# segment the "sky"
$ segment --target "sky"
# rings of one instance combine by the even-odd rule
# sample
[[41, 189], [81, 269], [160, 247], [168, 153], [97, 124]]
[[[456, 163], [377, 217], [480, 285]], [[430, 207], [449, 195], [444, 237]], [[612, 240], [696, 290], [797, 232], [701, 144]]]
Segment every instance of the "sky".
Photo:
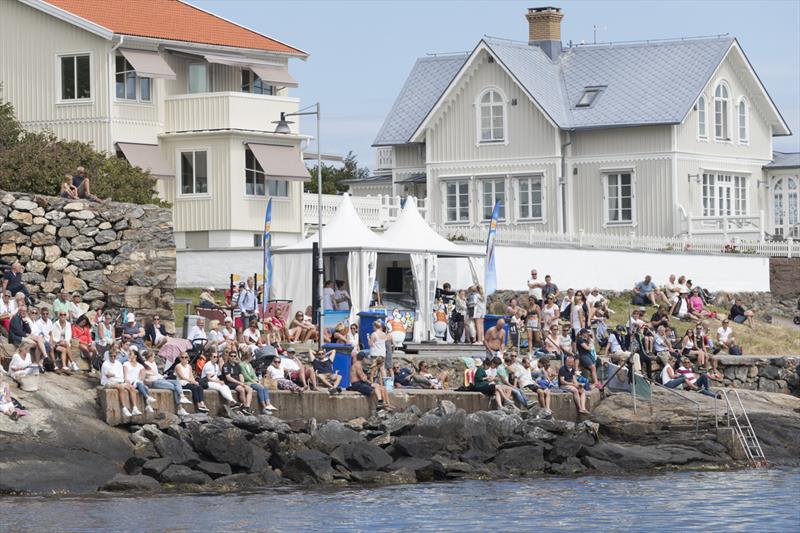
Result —
[[[351, 150], [358, 156], [359, 165], [374, 166], [372, 143], [416, 59], [429, 53], [471, 51], [484, 35], [527, 41], [526, 9], [550, 4], [563, 8], [562, 41], [593, 42], [593, 26], [598, 26], [597, 42], [607, 42], [730, 34], [736, 37], [794, 135], [774, 138], [775, 150], [800, 152], [800, 0], [717, 1], [601, 1], [583, 0], [561, 1], [407, 1], [217, 0], [187, 0], [197, 6], [310, 53], [308, 60], [291, 60], [289, 70], [301, 85], [289, 93], [300, 98], [302, 106], [320, 101], [322, 152], [344, 155]], [[313, 134], [315, 126], [313, 117], [301, 120], [301, 131]]]

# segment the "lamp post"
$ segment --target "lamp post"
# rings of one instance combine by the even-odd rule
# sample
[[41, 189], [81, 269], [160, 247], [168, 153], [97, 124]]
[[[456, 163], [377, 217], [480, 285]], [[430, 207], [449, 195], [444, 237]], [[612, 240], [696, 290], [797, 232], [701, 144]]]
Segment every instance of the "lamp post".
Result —
[[289, 113], [281, 112], [279, 121], [272, 122], [276, 124], [275, 133], [282, 134], [291, 134], [290, 122], [285, 117], [298, 116], [314, 115], [316, 119], [317, 161], [318, 209], [318, 270], [317, 274], [318, 278], [318, 300], [313, 304], [318, 307], [315, 310], [318, 318], [317, 325], [319, 329], [318, 342], [318, 349], [321, 349], [323, 341], [322, 331], [323, 327], [324, 308], [323, 304], [324, 278], [323, 246], [322, 241], [322, 183], [321, 160], [320, 125], [320, 106], [319, 101], [315, 104], [307, 107], [293, 113]]

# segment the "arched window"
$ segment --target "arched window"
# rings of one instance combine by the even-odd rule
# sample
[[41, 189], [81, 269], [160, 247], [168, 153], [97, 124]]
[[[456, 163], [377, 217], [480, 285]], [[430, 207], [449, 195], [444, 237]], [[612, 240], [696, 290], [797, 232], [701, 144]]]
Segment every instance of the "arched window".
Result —
[[730, 140], [729, 127], [729, 103], [730, 93], [728, 87], [724, 83], [720, 82], [715, 89], [714, 101], [715, 121], [715, 139], [720, 140]]
[[698, 118], [698, 136], [703, 139], [707, 139], [707, 124], [706, 113], [707, 113], [705, 96], [701, 95], [697, 102]]
[[503, 96], [496, 90], [490, 89], [483, 92], [479, 99], [478, 111], [479, 123], [479, 142], [483, 143], [505, 141], [505, 104]]
[[746, 99], [743, 97], [739, 99], [738, 108], [738, 124], [739, 144], [748, 144], [749, 140], [749, 118], [748, 114], [749, 112]]

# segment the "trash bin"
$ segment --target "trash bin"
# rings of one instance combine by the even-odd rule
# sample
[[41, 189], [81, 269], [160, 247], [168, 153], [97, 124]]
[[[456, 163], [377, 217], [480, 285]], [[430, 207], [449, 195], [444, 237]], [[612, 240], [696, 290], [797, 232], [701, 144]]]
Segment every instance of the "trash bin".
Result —
[[373, 322], [380, 319], [385, 325], [386, 314], [385, 310], [371, 310], [358, 313], [359, 319], [359, 341], [363, 349], [368, 349], [369, 345], [368, 339], [370, 334], [373, 332]]
[[495, 327], [497, 321], [501, 318], [505, 320], [505, 324], [504, 331], [505, 329], [506, 340], [508, 340], [508, 336], [509, 322], [510, 317], [502, 315], [494, 315], [488, 314], [484, 316], [484, 332], [491, 328]]
[[339, 386], [344, 389], [350, 385], [350, 371], [352, 363], [352, 355], [353, 346], [346, 344], [325, 344], [321, 347], [326, 351], [335, 350], [335, 354], [333, 362], [333, 366], [334, 372], [339, 374], [342, 378]]

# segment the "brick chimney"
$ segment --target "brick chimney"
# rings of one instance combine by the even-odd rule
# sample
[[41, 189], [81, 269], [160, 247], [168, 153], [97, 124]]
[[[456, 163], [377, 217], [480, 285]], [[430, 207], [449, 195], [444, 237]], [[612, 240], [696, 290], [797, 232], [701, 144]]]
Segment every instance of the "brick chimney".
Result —
[[561, 51], [562, 46], [561, 41], [561, 21], [564, 16], [558, 7], [545, 7], [529, 8], [526, 16], [529, 26], [529, 44], [540, 47], [551, 59], [556, 60]]

